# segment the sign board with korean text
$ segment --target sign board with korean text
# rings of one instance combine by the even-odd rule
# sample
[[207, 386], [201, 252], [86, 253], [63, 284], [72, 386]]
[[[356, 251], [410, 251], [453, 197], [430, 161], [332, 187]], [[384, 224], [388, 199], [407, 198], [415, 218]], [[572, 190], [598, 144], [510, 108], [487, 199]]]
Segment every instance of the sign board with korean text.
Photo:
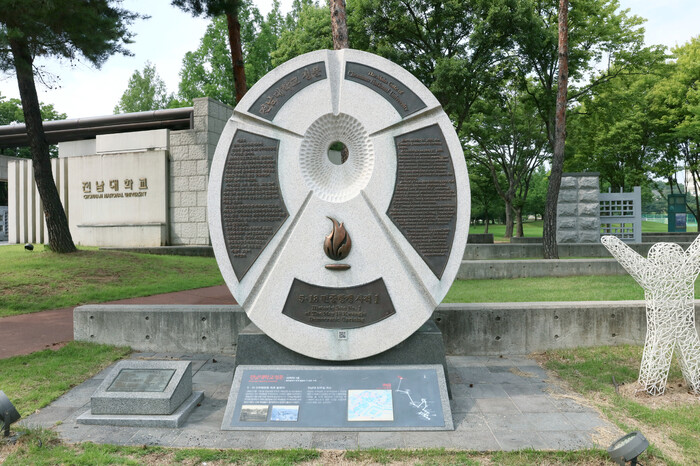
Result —
[[145, 246], [159, 246], [167, 243], [168, 208], [168, 156], [165, 150], [111, 155], [97, 155], [71, 158], [68, 173], [68, 203], [70, 211], [70, 226], [74, 241], [78, 244], [101, 245], [111, 243], [110, 237], [119, 237], [120, 241], [111, 244], [128, 245], [128, 238], [133, 237], [134, 245]]

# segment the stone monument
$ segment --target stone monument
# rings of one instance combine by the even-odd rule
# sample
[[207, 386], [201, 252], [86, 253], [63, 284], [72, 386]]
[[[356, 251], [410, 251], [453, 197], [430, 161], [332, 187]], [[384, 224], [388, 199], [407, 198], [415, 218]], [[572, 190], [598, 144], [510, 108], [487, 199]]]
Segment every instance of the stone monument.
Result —
[[174, 428], [179, 427], [184, 423], [191, 412], [203, 398], [203, 391], [192, 391], [192, 376], [191, 361], [134, 360], [121, 360], [115, 365], [91, 397], [90, 410], [77, 417], [77, 423], [84, 424], [143, 427], [165, 427]]
[[208, 212], [212, 242], [221, 272], [232, 293], [255, 325], [277, 342], [298, 353], [317, 359], [344, 361], [366, 358], [396, 346], [425, 324], [448, 291], [460, 266], [468, 234], [470, 204], [468, 176], [460, 142], [447, 115], [431, 92], [407, 71], [382, 57], [347, 49], [336, 51], [315, 51], [288, 61], [261, 79], [239, 103], [220, 138], [212, 164], [208, 197]]

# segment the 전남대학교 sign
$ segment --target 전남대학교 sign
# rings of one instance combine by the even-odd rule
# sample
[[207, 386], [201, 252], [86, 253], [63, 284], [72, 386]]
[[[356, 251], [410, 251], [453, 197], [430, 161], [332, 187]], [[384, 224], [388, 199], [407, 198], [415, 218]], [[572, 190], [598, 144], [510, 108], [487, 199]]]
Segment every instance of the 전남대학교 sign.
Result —
[[[450, 121], [434, 96], [414, 76], [390, 61], [368, 53], [347, 49], [336, 51], [323, 50], [302, 55], [273, 70], [247, 92], [223, 131], [212, 164], [208, 197], [209, 221], [215, 255], [227, 284], [252, 321], [270, 337], [294, 351], [315, 358], [331, 360], [361, 359], [385, 351], [406, 339], [427, 320], [448, 291], [459, 269], [467, 238], [470, 208], [469, 183], [461, 145]], [[245, 416], [261, 415], [254, 407]]]

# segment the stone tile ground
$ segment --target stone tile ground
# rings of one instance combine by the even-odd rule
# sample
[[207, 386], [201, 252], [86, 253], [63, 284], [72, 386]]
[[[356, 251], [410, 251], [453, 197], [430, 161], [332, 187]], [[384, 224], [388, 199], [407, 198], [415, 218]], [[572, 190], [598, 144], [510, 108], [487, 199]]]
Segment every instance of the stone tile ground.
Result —
[[89, 409], [90, 396], [109, 371], [104, 371], [69, 392], [50, 405], [22, 421], [24, 425], [54, 428], [66, 442], [90, 442], [123, 445], [156, 445], [180, 447], [277, 449], [288, 448], [348, 449], [367, 448], [429, 448], [438, 447], [484, 451], [532, 448], [539, 450], [571, 450], [596, 447], [595, 438], [602, 430], [618, 437], [621, 432], [592, 409], [567, 392], [548, 374], [532, 360], [524, 356], [490, 357], [448, 357], [449, 375], [453, 397], [451, 408], [456, 429], [450, 432], [260, 432], [220, 430], [233, 375], [234, 357], [219, 355], [184, 355], [137, 353], [132, 358], [179, 360], [193, 361], [193, 390], [205, 391], [205, 400], [193, 412], [183, 427], [178, 429], [95, 426], [76, 424], [76, 417]]

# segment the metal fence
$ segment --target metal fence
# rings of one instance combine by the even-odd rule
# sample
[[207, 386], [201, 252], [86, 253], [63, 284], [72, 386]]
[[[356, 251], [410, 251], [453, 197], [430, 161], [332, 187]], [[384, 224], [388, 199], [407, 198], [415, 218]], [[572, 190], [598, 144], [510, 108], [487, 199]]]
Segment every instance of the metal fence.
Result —
[[624, 241], [640, 243], [642, 239], [642, 231], [641, 224], [642, 220], [641, 205], [641, 187], [634, 187], [633, 192], [605, 193], [600, 193], [599, 199], [600, 205], [600, 213], [601, 235], [612, 235], [617, 237]]

